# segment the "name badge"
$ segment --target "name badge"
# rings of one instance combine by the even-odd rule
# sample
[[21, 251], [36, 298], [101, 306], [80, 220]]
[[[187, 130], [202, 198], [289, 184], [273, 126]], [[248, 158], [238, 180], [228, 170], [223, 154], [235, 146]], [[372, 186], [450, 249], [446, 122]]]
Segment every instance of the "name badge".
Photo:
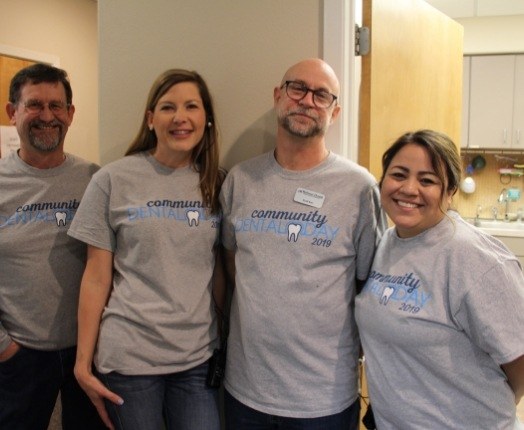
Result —
[[323, 205], [325, 199], [324, 195], [314, 191], [308, 190], [302, 188], [298, 188], [296, 192], [294, 197], [294, 201], [299, 203], [317, 208], [321, 208]]

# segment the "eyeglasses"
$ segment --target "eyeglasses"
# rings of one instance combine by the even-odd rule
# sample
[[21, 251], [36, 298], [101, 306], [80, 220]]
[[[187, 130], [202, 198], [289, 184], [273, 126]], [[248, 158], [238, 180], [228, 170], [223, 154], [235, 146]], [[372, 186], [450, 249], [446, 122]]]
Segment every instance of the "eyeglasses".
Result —
[[307, 93], [311, 91], [313, 102], [316, 107], [325, 109], [328, 108], [337, 100], [337, 96], [334, 95], [325, 90], [320, 89], [316, 90], [311, 89], [304, 85], [303, 83], [295, 81], [286, 81], [280, 88], [286, 87], [286, 93], [291, 100], [299, 101], [306, 97]]
[[28, 113], [35, 114], [39, 114], [44, 111], [46, 104], [50, 111], [54, 114], [62, 114], [69, 109], [70, 105], [59, 101], [52, 101], [47, 103], [37, 100], [30, 100], [23, 103], [25, 109]]

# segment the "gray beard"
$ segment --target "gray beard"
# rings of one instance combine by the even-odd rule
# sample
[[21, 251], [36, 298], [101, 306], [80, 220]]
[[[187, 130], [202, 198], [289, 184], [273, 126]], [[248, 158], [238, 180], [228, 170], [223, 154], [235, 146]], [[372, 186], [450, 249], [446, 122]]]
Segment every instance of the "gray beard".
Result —
[[289, 116], [285, 116], [280, 118], [280, 125], [288, 132], [292, 135], [297, 137], [308, 138], [318, 136], [324, 134], [324, 130], [316, 123], [308, 127], [300, 126], [295, 126], [293, 120]]
[[46, 152], [50, 152], [54, 151], [58, 147], [60, 143], [60, 139], [56, 139], [50, 144], [48, 143], [44, 143], [42, 140], [31, 137], [30, 140], [30, 144], [35, 148], [41, 151]]
[[30, 145], [39, 150], [45, 152], [51, 152], [55, 150], [60, 145], [62, 138], [62, 130], [60, 126], [59, 131], [57, 138], [49, 139], [34, 136], [29, 130], [29, 141]]

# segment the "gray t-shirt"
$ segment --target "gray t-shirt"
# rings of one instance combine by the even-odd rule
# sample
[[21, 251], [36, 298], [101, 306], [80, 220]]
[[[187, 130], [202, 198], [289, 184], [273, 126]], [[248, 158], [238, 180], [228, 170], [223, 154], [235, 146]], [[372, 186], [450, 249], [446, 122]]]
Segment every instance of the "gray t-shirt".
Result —
[[69, 154], [60, 166], [48, 169], [37, 169], [22, 161], [17, 153], [13, 153], [0, 161], [0, 351], [4, 350], [12, 339], [23, 346], [40, 350], [56, 350], [76, 345], [77, 332], [77, 306], [80, 283], [85, 265], [85, 245], [69, 237], [67, 231], [91, 177], [98, 168], [96, 164], [88, 162]]
[[236, 286], [232, 303], [225, 387], [237, 399], [248, 406], [262, 412], [281, 416], [311, 418], [339, 413], [357, 399], [357, 366], [359, 343], [353, 312], [356, 278], [366, 279], [370, 268], [380, 223], [376, 182], [364, 168], [331, 153], [318, 167], [305, 171], [289, 171], [281, 168], [270, 152], [235, 166], [228, 175], [222, 189], [221, 199], [224, 213], [223, 242], [226, 248], [236, 251]]
[[220, 216], [212, 216], [203, 206], [199, 185], [199, 175], [191, 167], [174, 169], [161, 165], [147, 151], [118, 160], [103, 167], [93, 178], [87, 189], [69, 234], [93, 246], [110, 251], [114, 254], [114, 271], [113, 288], [107, 305], [103, 312], [95, 360], [96, 368], [103, 373], [114, 371], [129, 375], [163, 374], [182, 371], [196, 366], [209, 358], [216, 343], [217, 331], [211, 292], [211, 281], [214, 264], [214, 252], [220, 228]]
[[412, 238], [400, 239], [393, 228], [387, 231], [378, 248], [372, 270], [363, 292], [356, 298], [356, 315], [366, 359], [370, 397], [378, 428], [403, 430], [416, 429], [487, 429], [512, 429], [515, 421], [515, 398], [500, 367], [524, 354], [524, 276], [518, 261], [501, 242], [468, 224], [454, 212], [449, 211], [447, 216], [436, 226]]

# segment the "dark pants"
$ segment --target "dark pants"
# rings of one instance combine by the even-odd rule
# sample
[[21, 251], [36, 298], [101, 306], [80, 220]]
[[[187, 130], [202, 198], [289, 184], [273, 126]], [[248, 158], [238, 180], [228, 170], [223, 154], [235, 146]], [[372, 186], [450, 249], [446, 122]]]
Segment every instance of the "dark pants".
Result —
[[46, 430], [48, 425], [60, 390], [62, 406], [62, 429], [67, 430], [89, 430], [106, 429], [89, 399], [77, 383], [73, 373], [76, 351], [75, 347], [54, 351], [38, 351], [22, 347], [13, 357], [4, 362], [0, 362], [0, 429], [13, 430]]
[[345, 410], [337, 414], [315, 418], [294, 418], [271, 415], [257, 411], [245, 405], [237, 400], [225, 390], [225, 417], [227, 430], [358, 430], [360, 404], [358, 399]]
[[205, 382], [208, 369], [208, 361], [191, 369], [185, 371], [160, 375], [124, 375], [114, 372], [99, 375], [100, 380], [112, 391], [122, 397], [124, 404], [119, 406], [106, 400], [105, 404], [111, 420], [117, 430], [158, 430], [162, 429], [187, 430], [220, 430], [218, 403], [218, 394], [217, 389], [207, 387]]

